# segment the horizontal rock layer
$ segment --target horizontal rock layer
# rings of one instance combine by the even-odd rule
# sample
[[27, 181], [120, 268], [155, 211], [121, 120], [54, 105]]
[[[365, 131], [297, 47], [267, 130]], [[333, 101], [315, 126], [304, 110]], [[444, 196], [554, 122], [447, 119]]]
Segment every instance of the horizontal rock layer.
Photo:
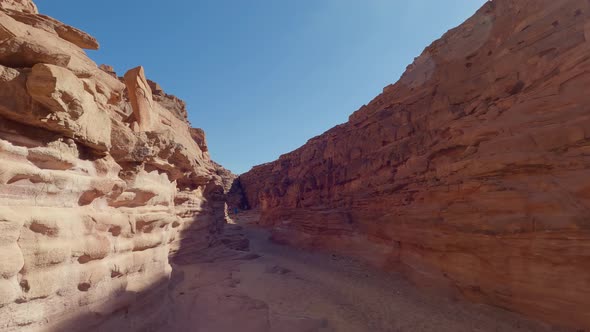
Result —
[[273, 227], [275, 240], [297, 245], [336, 250], [400, 270], [417, 283], [437, 289], [451, 289], [469, 299], [499, 306], [550, 322], [581, 328], [590, 328], [590, 194], [590, 95], [584, 91], [590, 82], [590, 4], [582, 0], [495, 0], [486, 3], [475, 15], [431, 45], [408, 68], [399, 81], [352, 115], [347, 123], [337, 126], [276, 161], [256, 167], [239, 178], [250, 206], [261, 209], [263, 223]]
[[[202, 130], [192, 129], [186, 119], [183, 101], [159, 91], [153, 96], [142, 67], [128, 71], [123, 84], [110, 67], [102, 66], [100, 70], [87, 56], [81, 48], [99, 48], [96, 40], [83, 32], [36, 12], [36, 7], [30, 1], [0, 1], [0, 318], [0, 331], [70, 330], [115, 327], [119, 329], [143, 330], [156, 327], [166, 307], [167, 290], [171, 269], [169, 258], [204, 249], [217, 241], [225, 219], [224, 195], [231, 185], [232, 175], [210, 160]], [[184, 110], [184, 117], [168, 103], [171, 99]], [[114, 323], [112, 318], [124, 315], [125, 319]]]

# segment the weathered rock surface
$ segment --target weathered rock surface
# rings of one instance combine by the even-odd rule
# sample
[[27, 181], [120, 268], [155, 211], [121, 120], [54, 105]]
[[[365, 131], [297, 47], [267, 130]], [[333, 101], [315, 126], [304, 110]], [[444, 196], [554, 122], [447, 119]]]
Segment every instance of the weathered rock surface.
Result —
[[115, 78], [117, 78], [117, 74], [112, 66], [104, 64], [103, 64], [99, 66], [99, 70], [100, 69], [105, 72], [111, 76]]
[[[178, 119], [186, 121], [188, 117], [188, 115], [185, 102], [173, 95], [168, 94], [164, 92], [161, 86], [157, 83], [150, 80], [146, 80], [151, 89], [153, 94], [153, 99], [158, 102], [175, 115]], [[204, 132], [203, 135], [204, 138]]]
[[143, 67], [140, 66], [130, 70], [125, 74], [124, 78], [131, 103], [134, 117], [135, 117], [136, 131], [148, 131], [152, 129], [154, 120], [152, 119], [154, 111], [152, 106], [154, 102], [152, 92], [146, 80]]
[[[143, 330], [157, 326], [167, 302], [167, 288], [171, 270], [169, 259], [187, 252], [197, 252], [217, 242], [226, 217], [224, 198], [234, 177], [211, 160], [203, 140], [195, 141], [188, 121], [154, 98], [141, 67], [131, 70], [126, 77], [127, 86], [119, 81], [111, 68], [99, 69], [80, 48], [98, 48], [98, 43], [89, 35], [38, 13], [31, 1], [0, 1], [0, 331], [75, 330], [101, 329], [118, 313], [131, 313], [115, 324], [118, 329]], [[81, 316], [85, 317], [83, 323], [76, 320]]]
[[95, 50], [99, 48], [99, 44], [95, 38], [84, 32], [75, 28], [62, 23], [48, 16], [38, 14], [33, 4], [34, 11], [30, 9], [26, 10], [13, 10], [15, 11], [6, 10], [6, 13], [12, 18], [20, 22], [46, 31], [72, 43], [82, 48]]
[[0, 8], [5, 9], [13, 10], [26, 13], [37, 14], [38, 12], [36, 5], [30, 0], [0, 0]]
[[590, 82], [590, 3], [582, 0], [495, 0], [486, 3], [475, 15], [424, 50], [396, 84], [386, 87], [382, 94], [353, 114], [347, 123], [334, 128], [274, 162], [256, 167], [239, 178], [250, 205], [261, 210], [264, 224], [272, 226], [275, 240], [308, 247], [326, 248], [361, 257], [376, 264], [400, 270], [417, 283], [433, 288], [452, 290], [471, 300], [492, 304], [551, 322], [579, 328], [590, 328], [590, 122], [590, 96], [585, 90]]

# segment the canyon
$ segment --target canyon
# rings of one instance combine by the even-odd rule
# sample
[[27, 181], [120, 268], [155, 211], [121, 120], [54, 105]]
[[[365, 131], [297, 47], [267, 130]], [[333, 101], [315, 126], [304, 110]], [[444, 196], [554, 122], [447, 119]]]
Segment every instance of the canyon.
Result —
[[212, 246], [218, 241], [226, 219], [224, 195], [233, 181], [233, 175], [210, 159], [203, 130], [189, 127], [184, 103], [174, 96], [164, 93], [155, 82], [148, 80], [142, 67], [132, 69], [119, 78], [109, 66], [98, 66], [88, 58], [83, 49], [98, 49], [98, 42], [88, 34], [39, 13], [31, 1], [3, 0], [0, 4], [0, 260], [0, 331], [58, 329], [59, 325], [81, 315], [90, 315], [83, 325], [90, 327], [132, 306], [142, 308], [138, 314], [118, 325], [140, 330], [155, 324], [167, 302], [156, 300], [165, 296], [172, 269], [170, 261]]
[[[581, 0], [496, 0], [487, 2], [474, 16], [427, 47], [395, 84], [350, 116], [349, 120], [275, 160], [237, 177], [210, 158], [205, 131], [189, 124], [186, 104], [149, 78], [150, 69], [138, 66], [119, 76], [111, 66], [94, 64], [84, 50], [99, 50], [99, 42], [89, 34], [38, 12], [32, 0], [0, 0], [0, 331], [234, 331], [239, 325], [241, 331], [562, 331], [590, 329], [590, 115], [584, 87], [590, 82], [590, 2]], [[228, 209], [249, 210], [228, 215]]]
[[360, 258], [380, 267], [401, 272], [419, 286], [480, 303], [486, 303], [555, 323], [575, 327], [590, 327], [590, 143], [590, 98], [584, 90], [590, 80], [590, 57], [589, 2], [575, 0], [497, 0], [487, 2], [476, 14], [432, 44], [410, 65], [397, 83], [384, 88], [383, 93], [351, 115], [348, 122], [333, 128], [273, 162], [258, 166], [239, 177], [239, 183], [247, 198], [247, 204], [261, 211], [262, 224], [270, 228], [275, 241], [304, 248], [329, 250]]

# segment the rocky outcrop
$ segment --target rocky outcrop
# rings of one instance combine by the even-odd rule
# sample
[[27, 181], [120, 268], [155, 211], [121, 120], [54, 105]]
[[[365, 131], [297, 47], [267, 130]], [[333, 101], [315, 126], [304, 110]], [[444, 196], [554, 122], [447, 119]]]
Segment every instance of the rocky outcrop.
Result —
[[130, 70], [125, 74], [124, 79], [127, 89], [129, 98], [131, 103], [136, 126], [135, 131], [148, 131], [152, 129], [154, 120], [153, 119], [153, 115], [154, 111], [152, 105], [154, 102], [152, 92], [146, 80], [143, 67], [140, 66]]
[[[106, 329], [110, 326], [117, 329], [143, 330], [156, 327], [165, 309], [171, 269], [170, 259], [187, 252], [198, 252], [217, 242], [225, 220], [225, 195], [233, 176], [211, 160], [202, 140], [195, 140], [188, 121], [154, 97], [141, 67], [129, 71], [121, 83], [111, 67], [99, 67], [87, 57], [82, 48], [98, 48], [98, 43], [87, 34], [36, 12], [36, 7], [30, 1], [0, 1], [0, 318], [0, 331]], [[109, 325], [115, 317], [122, 317], [122, 321]]]
[[0, 7], [4, 10], [12, 10], [20, 12], [28, 13], [33, 14], [38, 14], [38, 10], [35, 4], [30, 0], [0, 0]]
[[177, 97], [173, 95], [165, 93], [162, 88], [159, 84], [150, 80], [146, 80], [151, 89], [153, 93], [153, 99], [158, 102], [175, 115], [178, 119], [182, 120], [187, 121], [188, 115], [186, 108], [186, 103]]
[[208, 147], [207, 145], [206, 138], [204, 130], [203, 130], [199, 128], [192, 128], [190, 132], [191, 133], [191, 137], [195, 140], [203, 152], [204, 151], [208, 151]]
[[99, 66], [99, 70], [100, 69], [105, 72], [111, 76], [115, 78], [117, 78], [117, 75], [113, 67], [109, 65], [103, 64]]
[[589, 2], [580, 0], [495, 0], [486, 3], [475, 15], [431, 45], [408, 68], [399, 81], [352, 115], [347, 123], [337, 126], [274, 162], [256, 167], [239, 178], [250, 205], [261, 209], [263, 222], [273, 228], [275, 240], [297, 245], [335, 250], [402, 271], [415, 282], [433, 288], [451, 290], [471, 300], [495, 305], [547, 321], [579, 328], [590, 328], [590, 222], [590, 130], [589, 95], [584, 91], [590, 82]]

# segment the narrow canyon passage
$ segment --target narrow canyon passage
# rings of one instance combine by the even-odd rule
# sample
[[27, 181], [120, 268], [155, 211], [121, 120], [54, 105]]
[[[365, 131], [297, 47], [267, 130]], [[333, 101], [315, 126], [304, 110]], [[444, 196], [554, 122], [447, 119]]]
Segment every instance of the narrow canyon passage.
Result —
[[[416, 38], [391, 25], [398, 10], [379, 10], [385, 25], [368, 20], [381, 34], [355, 32], [341, 37], [353, 52], [344, 52], [328, 43], [331, 52], [313, 52], [313, 48], [297, 47], [304, 56], [266, 52], [304, 39], [316, 43], [323, 31], [305, 28], [310, 38], [291, 38], [265, 25], [258, 31], [241, 20], [253, 16], [233, 9], [239, 20], [228, 19], [226, 8], [219, 11], [226, 28], [207, 10], [162, 10], [157, 6], [99, 6], [108, 14], [105, 20], [90, 5], [56, 4], [44, 15], [31, 0], [0, 0], [0, 332], [107, 331], [301, 332], [426, 331], [563, 331], [545, 324], [565, 326], [576, 332], [590, 332], [590, 96], [590, 0], [488, 0], [474, 15], [433, 42], [400, 75], [389, 72], [409, 46], [393, 38], [393, 32]], [[332, 113], [348, 120], [308, 140], [304, 145], [237, 176], [222, 157], [224, 151], [247, 167], [292, 148], [291, 134], [315, 135], [322, 118]], [[295, 11], [271, 7], [290, 16], [287, 22], [254, 6], [259, 19], [269, 17], [296, 32], [310, 22], [297, 13], [305, 5], [293, 2]], [[87, 53], [101, 48], [94, 36], [49, 16], [50, 11], [104, 36], [112, 53]], [[179, 12], [199, 12], [214, 19], [203, 30], [176, 17]], [[220, 30], [220, 36], [221, 56], [199, 38]], [[351, 90], [376, 89], [351, 104], [351, 95], [335, 83], [347, 81]], [[383, 56], [373, 70], [366, 69], [358, 54]], [[272, 66], [275, 61], [303, 74], [300, 80]], [[376, 269], [344, 256], [352, 255], [397, 272]], [[241, 52], [251, 48], [271, 57], [270, 63]], [[136, 51], [154, 56], [155, 63], [134, 61]], [[334, 63], [321, 82], [317, 63]], [[450, 4], [440, 13], [429, 7], [439, 18], [456, 12]], [[226, 211], [254, 209], [228, 220]], [[406, 19], [409, 31], [425, 26], [418, 21]], [[256, 59], [261, 61], [256, 70], [239, 71]], [[364, 39], [380, 44], [377, 52], [365, 47]], [[391, 55], [380, 51], [385, 43], [397, 48]], [[462, 295], [455, 297], [431, 294], [428, 289]], [[340, 56], [352, 55], [356, 70]], [[153, 43], [156, 29], [166, 43]], [[160, 19], [168, 13], [175, 20], [168, 25]], [[372, 74], [365, 78], [348, 78], [360, 72]], [[325, 104], [314, 104], [318, 96], [328, 97]], [[237, 38], [243, 30], [257, 38]], [[123, 17], [112, 20], [112, 7]], [[269, 135], [257, 142], [254, 132]], [[186, 102], [169, 92], [191, 97]], [[143, 46], [164, 52], [160, 57]], [[224, 105], [219, 100], [231, 100], [236, 106]], [[152, 78], [171, 88], [168, 93]], [[211, 128], [210, 117], [221, 125]], [[262, 38], [268, 31], [278, 38]], [[206, 131], [213, 133], [209, 147]], [[313, 62], [297, 66], [299, 59]], [[305, 94], [300, 85], [314, 90]]]
[[174, 266], [173, 279], [170, 294], [170, 312], [171, 318], [161, 330], [203, 331], [212, 332], [238, 331], [250, 332], [274, 331], [278, 332], [335, 331], [343, 332], [386, 331], [558, 331], [496, 308], [466, 303], [426, 294], [416, 289], [399, 275], [382, 272], [347, 258], [326, 253], [310, 252], [269, 242], [267, 232], [252, 225], [257, 219], [256, 214], [244, 214], [234, 218], [239, 226], [230, 226], [230, 232], [242, 233], [250, 240], [250, 252], [244, 252], [221, 249], [213, 249], [206, 258], [198, 257], [199, 261]]

